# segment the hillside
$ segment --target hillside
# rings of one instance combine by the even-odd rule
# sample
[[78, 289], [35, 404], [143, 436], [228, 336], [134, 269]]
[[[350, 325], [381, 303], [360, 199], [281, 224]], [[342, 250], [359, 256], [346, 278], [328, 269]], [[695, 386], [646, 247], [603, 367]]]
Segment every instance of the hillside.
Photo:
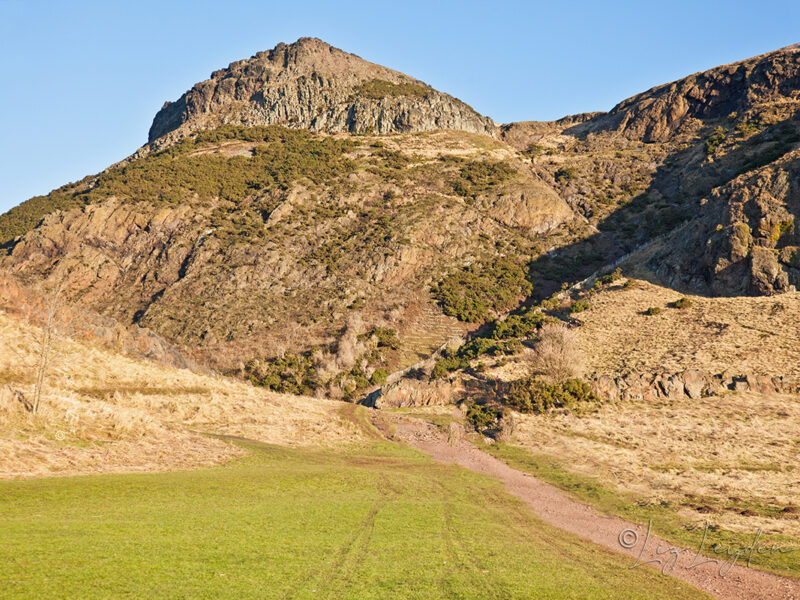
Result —
[[233, 62], [226, 68], [214, 72], [209, 80], [198, 83], [175, 102], [167, 102], [154, 119], [147, 140], [158, 148], [199, 129], [212, 129], [224, 124], [251, 126], [278, 125], [302, 128], [322, 132], [378, 133], [413, 132], [446, 129], [488, 134], [494, 132], [495, 124], [462, 102], [402, 73], [371, 63], [313, 38], [302, 38], [292, 44], [280, 44], [270, 51], [258, 53], [249, 59]]
[[774, 600], [800, 598], [800, 484], [797, 480], [800, 370], [800, 46], [793, 46], [658, 86], [603, 112], [499, 125], [462, 102], [415, 79], [308, 37], [218, 69], [156, 114], [145, 145], [127, 159], [0, 214], [0, 480], [0, 505], [0, 586], [11, 597], [74, 597], [477, 598], [702, 598]]
[[[660, 236], [665, 236], [664, 252], [653, 256], [650, 266], [667, 285], [702, 294], [722, 296], [769, 295], [788, 291], [800, 281], [796, 252], [798, 233], [794, 224], [800, 210], [796, 161], [800, 137], [800, 48], [794, 46], [700, 73], [626, 99], [609, 112], [579, 115], [551, 123], [519, 123], [502, 126], [501, 138], [533, 158], [535, 172], [556, 182], [556, 188], [571, 207], [598, 229], [595, 235], [569, 249], [569, 257], [579, 258], [604, 245], [608, 253], [618, 257]], [[689, 222], [679, 234], [676, 227]]]
[[32, 401], [41, 344], [41, 330], [0, 310], [0, 440], [0, 479], [85, 473], [174, 470], [221, 463], [243, 455], [242, 449], [204, 434], [224, 434], [289, 446], [334, 446], [362, 439], [361, 430], [340, 414], [339, 404], [324, 400], [280, 395], [235, 381], [174, 368], [108, 351], [89, 341], [58, 336], [52, 348], [56, 357], [47, 374], [41, 407], [35, 416], [26, 410], [23, 400]]
[[513, 123], [497, 127], [456, 100], [408, 77], [306, 37], [230, 65], [167, 106], [154, 118], [149, 145], [106, 171], [32, 199], [0, 217], [1, 267], [27, 283], [67, 276], [73, 302], [123, 324], [145, 326], [197, 362], [283, 392], [357, 398], [381, 383], [387, 374], [420, 361], [451, 338], [463, 337], [512, 311], [527, 307], [631, 252], [648, 253], [647, 271], [662, 283], [683, 292], [716, 296], [771, 295], [795, 290], [800, 277], [795, 219], [800, 208], [796, 162], [799, 134], [797, 78], [800, 50], [791, 47], [691, 76], [624, 101], [608, 113], [579, 114], [553, 122]]
[[[573, 212], [548, 185], [530, 173], [522, 156], [492, 139], [456, 131], [377, 137], [328, 136], [280, 128], [240, 128], [228, 126], [211, 132], [201, 132], [165, 150], [138, 158], [82, 183], [55, 191], [51, 196], [71, 208], [51, 214], [14, 244], [1, 266], [30, 282], [61, 268], [82, 305], [121, 321], [148, 327], [205, 364], [227, 371], [249, 369], [259, 380], [271, 376], [255, 363], [289, 354], [297, 383], [278, 388], [306, 394], [336, 377], [368, 379], [376, 369], [391, 370], [412, 363], [468, 327], [432, 308], [429, 289], [456, 273], [454, 283], [443, 290], [452, 305], [447, 312], [475, 322], [514, 306], [531, 291], [525, 265], [545, 250], [543, 236], [575, 239]], [[486, 290], [466, 290], [457, 273], [470, 264], [464, 276], [484, 278]], [[419, 327], [444, 333], [414, 342]], [[499, 288], [492, 277], [505, 277], [507, 286]], [[420, 323], [419, 312], [431, 314]]]

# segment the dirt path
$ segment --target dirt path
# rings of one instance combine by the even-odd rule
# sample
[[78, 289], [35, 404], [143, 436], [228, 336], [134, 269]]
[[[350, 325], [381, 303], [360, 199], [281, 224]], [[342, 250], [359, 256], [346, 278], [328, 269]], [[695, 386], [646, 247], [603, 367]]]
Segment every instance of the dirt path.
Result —
[[437, 461], [457, 464], [473, 471], [500, 479], [508, 491], [526, 503], [543, 520], [549, 524], [631, 557], [631, 566], [639, 564], [638, 569], [648, 565], [680, 579], [720, 599], [731, 600], [800, 600], [800, 581], [786, 578], [746, 567], [747, 556], [742, 556], [732, 567], [726, 556], [712, 558], [698, 555], [698, 548], [686, 549], [675, 546], [653, 535], [648, 536], [647, 527], [631, 523], [619, 518], [605, 515], [588, 506], [571, 499], [555, 487], [511, 467], [463, 440], [449, 444], [445, 436], [429, 423], [383, 413], [380, 418], [391, 422], [396, 429], [396, 437], [429, 454]]

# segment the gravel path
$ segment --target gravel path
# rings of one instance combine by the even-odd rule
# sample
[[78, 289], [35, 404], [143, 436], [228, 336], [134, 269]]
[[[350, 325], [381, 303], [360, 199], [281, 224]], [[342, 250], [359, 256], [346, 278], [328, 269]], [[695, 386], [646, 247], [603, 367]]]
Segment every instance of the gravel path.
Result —
[[546, 523], [631, 557], [631, 565], [656, 568], [720, 599], [731, 600], [800, 600], [800, 581], [779, 576], [744, 566], [748, 558], [744, 555], [732, 566], [725, 556], [713, 558], [698, 555], [698, 550], [677, 547], [653, 535], [648, 535], [647, 527], [602, 514], [591, 507], [571, 499], [555, 487], [527, 474], [512, 468], [505, 463], [481, 451], [472, 444], [463, 440], [451, 443], [432, 424], [416, 419], [404, 418], [383, 413], [380, 418], [391, 422], [396, 429], [396, 437], [412, 446], [429, 454], [437, 461], [456, 464], [476, 472], [494, 477], [503, 482], [508, 491], [526, 503]]

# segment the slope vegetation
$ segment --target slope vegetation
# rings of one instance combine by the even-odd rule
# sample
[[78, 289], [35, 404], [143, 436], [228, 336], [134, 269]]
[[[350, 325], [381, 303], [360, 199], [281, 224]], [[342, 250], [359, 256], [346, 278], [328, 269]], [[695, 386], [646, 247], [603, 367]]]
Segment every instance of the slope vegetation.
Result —
[[47, 373], [40, 410], [35, 416], [25, 409], [24, 400], [30, 401], [34, 398], [35, 376], [41, 350], [41, 330], [0, 311], [0, 445], [0, 477], [23, 477], [116, 471], [148, 471], [194, 467], [227, 461], [242, 454], [239, 448], [203, 434], [237, 435], [282, 445], [337, 445], [360, 439], [362, 433], [339, 414], [339, 403], [324, 400], [279, 395], [238, 382], [138, 360], [99, 348], [94, 344], [58, 337], [51, 349], [56, 357]]

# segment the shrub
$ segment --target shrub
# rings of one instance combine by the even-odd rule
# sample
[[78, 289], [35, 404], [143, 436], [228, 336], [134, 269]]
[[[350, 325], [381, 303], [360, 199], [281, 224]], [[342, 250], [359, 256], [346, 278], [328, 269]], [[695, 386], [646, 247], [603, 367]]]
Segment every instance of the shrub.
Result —
[[388, 97], [411, 96], [424, 97], [431, 93], [432, 89], [424, 84], [410, 82], [396, 83], [376, 78], [362, 83], [354, 88], [354, 92], [359, 96], [370, 99], [380, 99]]
[[500, 341], [493, 339], [478, 337], [464, 344], [451, 354], [447, 354], [436, 362], [430, 376], [432, 380], [446, 376], [451, 372], [468, 367], [471, 360], [483, 355], [499, 356], [506, 355], [511, 355], [521, 351], [522, 346], [517, 340], [507, 341]]
[[457, 195], [467, 197], [474, 197], [481, 193], [510, 179], [516, 172], [511, 166], [502, 161], [472, 161], [461, 167], [456, 180], [453, 184], [453, 189]]
[[605, 275], [600, 278], [600, 282], [607, 285], [615, 282], [622, 278], [622, 271], [618, 266], [615, 270], [610, 273]]
[[716, 150], [726, 139], [726, 133], [722, 126], [717, 126], [712, 134], [705, 142], [705, 151], [707, 155], [713, 154]]
[[514, 381], [510, 384], [504, 400], [506, 404], [521, 412], [528, 413], [542, 413], [554, 408], [575, 408], [578, 404], [593, 403], [599, 403], [600, 399], [592, 392], [590, 386], [585, 382], [576, 378], [569, 379], [563, 382], [547, 382], [534, 377], [529, 377]]
[[387, 379], [388, 374], [385, 369], [379, 368], [374, 371], [370, 377], [370, 382], [374, 385], [381, 385], [385, 383]]
[[659, 307], [649, 307], [645, 312], [644, 310], [644, 314], [650, 316], [654, 316], [660, 314], [663, 310]]
[[501, 415], [501, 411], [484, 404], [473, 404], [468, 407], [466, 415], [468, 421], [479, 433], [497, 422]]
[[377, 348], [383, 348], [398, 349], [401, 345], [397, 330], [387, 327], [377, 327], [367, 332], [358, 336], [358, 340], [361, 341], [374, 337], [377, 341]]
[[546, 147], [532, 143], [528, 147], [528, 148], [522, 153], [531, 157], [536, 157], [541, 155], [545, 153], [547, 149]]
[[689, 298], [683, 297], [672, 303], [672, 307], [679, 309], [684, 309], [689, 307], [692, 305], [692, 301]]
[[451, 372], [460, 369], [466, 368], [469, 364], [469, 360], [455, 356], [453, 357], [447, 357], [439, 359], [435, 364], [430, 376], [431, 380], [439, 379], [446, 376]]
[[756, 122], [747, 120], [743, 120], [736, 125], [736, 130], [741, 137], [746, 138], [751, 136], [759, 132], [759, 127]]
[[253, 384], [264, 387], [282, 393], [310, 395], [317, 386], [316, 376], [310, 354], [295, 355], [288, 354], [283, 357], [267, 361], [249, 360], [245, 366], [245, 372]]
[[589, 301], [584, 299], [579, 299], [571, 305], [570, 309], [570, 313], [577, 313], [582, 312], [592, 307]]
[[532, 336], [542, 324], [546, 318], [545, 314], [537, 307], [530, 307], [520, 314], [514, 314], [507, 317], [504, 321], [494, 324], [491, 330], [491, 336], [495, 339], [519, 338]]
[[583, 367], [581, 354], [578, 346], [576, 333], [563, 325], [552, 323], [543, 324], [540, 330], [532, 361], [532, 365], [535, 370], [555, 382], [561, 382], [579, 375]]
[[[55, 210], [64, 210], [101, 201], [113, 196], [157, 203], [177, 203], [196, 198], [203, 202], [214, 199], [236, 203], [250, 195], [272, 189], [287, 189], [292, 182], [305, 177], [316, 183], [327, 182], [353, 172], [356, 167], [354, 161], [345, 158], [342, 154], [356, 145], [349, 140], [316, 136], [310, 132], [273, 126], [250, 128], [226, 125], [216, 129], [200, 131], [161, 152], [136, 159], [75, 184], [66, 185], [46, 195], [30, 199], [0, 217], [0, 245], [6, 245], [17, 236], [25, 233], [37, 225], [43, 216]], [[236, 139], [258, 143], [252, 157], [236, 156], [230, 157], [212, 153], [192, 154], [193, 150], [231, 139]], [[263, 206], [252, 214], [240, 214], [247, 222], [247, 229], [263, 231], [262, 213], [268, 214], [274, 206]], [[214, 225], [229, 230], [240, 230], [229, 214], [235, 207], [218, 214]]]
[[484, 355], [498, 356], [505, 355], [512, 355], [521, 350], [521, 343], [514, 341], [498, 341], [494, 339], [480, 337], [472, 340], [462, 345], [456, 352], [455, 356], [468, 360], [471, 360], [479, 356]]
[[490, 311], [503, 311], [512, 308], [520, 298], [529, 295], [533, 290], [522, 267], [507, 258], [499, 257], [486, 262], [471, 265], [446, 277], [434, 290], [434, 295], [446, 314], [467, 322], [480, 322], [486, 319]]
[[577, 170], [573, 167], [563, 167], [555, 171], [554, 178], [557, 183], [561, 183], [566, 184], [573, 180], [577, 177]]

